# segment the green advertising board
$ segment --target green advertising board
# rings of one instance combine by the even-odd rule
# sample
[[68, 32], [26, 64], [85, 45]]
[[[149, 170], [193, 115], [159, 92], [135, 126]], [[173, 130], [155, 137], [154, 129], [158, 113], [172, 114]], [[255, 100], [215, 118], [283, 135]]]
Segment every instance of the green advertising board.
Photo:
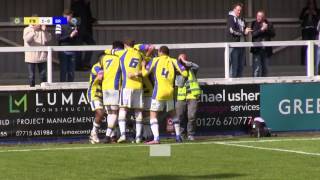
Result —
[[300, 83], [298, 84], [265, 84], [261, 85], [260, 89], [261, 93], [260, 99], [261, 111], [261, 116], [266, 122], [269, 127], [274, 131], [293, 131], [316, 130], [320, 130], [320, 83]]

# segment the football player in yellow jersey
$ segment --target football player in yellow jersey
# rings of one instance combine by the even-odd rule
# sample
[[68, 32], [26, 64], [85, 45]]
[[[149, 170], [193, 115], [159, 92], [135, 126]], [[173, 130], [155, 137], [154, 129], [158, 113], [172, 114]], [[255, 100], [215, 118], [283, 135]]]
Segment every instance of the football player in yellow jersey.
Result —
[[104, 113], [105, 113], [103, 105], [103, 99], [102, 101], [103, 96], [102, 91], [102, 85], [103, 71], [99, 60], [97, 63], [93, 65], [90, 75], [89, 88], [88, 86], [87, 94], [87, 98], [90, 103], [92, 111], [95, 111], [95, 120], [93, 123], [93, 128], [90, 135], [89, 141], [93, 144], [99, 143], [100, 141], [98, 137], [98, 131], [100, 127], [100, 125], [104, 117]]
[[169, 48], [166, 46], [161, 46], [158, 52], [159, 57], [153, 58], [145, 67], [145, 62], [143, 62], [143, 77], [153, 72], [154, 80], [155, 78], [155, 83], [153, 91], [150, 112], [150, 119], [151, 129], [154, 136], [154, 140], [146, 143], [149, 144], [160, 144], [159, 133], [159, 129], [157, 117], [158, 112], [161, 111], [166, 110], [170, 115], [173, 119], [176, 135], [176, 142], [182, 142], [182, 139], [180, 135], [180, 123], [177, 118], [175, 114], [174, 105], [174, 85], [175, 71], [178, 71], [182, 76], [186, 77], [189, 75], [185, 69], [176, 59], [169, 57]]
[[[107, 54], [100, 60], [103, 71], [102, 89], [103, 95], [103, 105], [104, 105], [108, 115], [107, 117], [107, 121], [108, 127], [106, 133], [106, 143], [110, 143], [111, 141], [111, 136], [117, 119], [119, 107], [119, 102], [121, 82], [121, 78], [120, 59], [117, 55]], [[122, 42], [118, 41], [114, 41], [113, 44], [112, 51], [123, 50], [124, 46]]]
[[[122, 75], [122, 85], [120, 94], [120, 98], [119, 107], [120, 105], [118, 121], [121, 135], [117, 142], [121, 143], [126, 141], [125, 131], [126, 129], [126, 119], [127, 113], [129, 109], [133, 109], [135, 111], [136, 127], [136, 143], [141, 143], [142, 121], [143, 97], [142, 71], [141, 63], [143, 58], [141, 52], [134, 48], [134, 40], [125, 40], [124, 43], [125, 50], [115, 51], [114, 54], [120, 56], [120, 64]], [[110, 50], [105, 50], [106, 54], [110, 54]]]
[[[149, 76], [143, 77], [142, 76], [143, 86], [143, 123], [146, 122], [150, 122], [150, 116], [151, 98], [154, 84], [153, 83], [153, 79], [152, 74], [149, 74]], [[133, 47], [138, 50], [142, 53], [142, 55], [145, 62], [146, 60], [147, 64], [153, 57], [154, 56], [153, 53], [155, 49], [155, 48], [153, 45], [149, 44], [137, 44]]]

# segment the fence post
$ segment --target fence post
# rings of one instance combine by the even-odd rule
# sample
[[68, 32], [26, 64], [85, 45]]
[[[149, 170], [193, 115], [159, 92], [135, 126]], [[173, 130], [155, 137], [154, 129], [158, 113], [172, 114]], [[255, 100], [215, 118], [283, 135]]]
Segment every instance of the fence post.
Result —
[[307, 76], [310, 77], [314, 77], [314, 42], [312, 41], [307, 41]]
[[52, 83], [52, 47], [48, 46], [47, 51], [48, 51], [47, 60], [47, 81], [48, 83]]
[[230, 58], [230, 47], [229, 43], [225, 43], [225, 50], [224, 59], [225, 63], [224, 61], [225, 65], [225, 79], [229, 79], [230, 77], [230, 67], [229, 63], [230, 59], [229, 56]]

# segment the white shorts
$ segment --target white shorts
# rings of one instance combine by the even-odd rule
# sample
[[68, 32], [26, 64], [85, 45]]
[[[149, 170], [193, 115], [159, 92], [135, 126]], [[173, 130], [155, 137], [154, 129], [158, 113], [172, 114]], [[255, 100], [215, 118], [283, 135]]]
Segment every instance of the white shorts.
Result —
[[164, 111], [169, 112], [173, 110], [174, 110], [174, 100], [165, 100], [161, 101], [153, 99], [151, 101], [151, 105], [150, 110], [153, 111], [162, 111], [166, 110]]
[[118, 90], [104, 90], [103, 93], [103, 104], [107, 106], [117, 106], [119, 105], [119, 101], [120, 91]]
[[143, 109], [143, 90], [129, 89], [122, 89], [120, 96], [120, 101], [119, 105], [120, 107], [124, 107], [132, 109]]
[[144, 96], [143, 99], [143, 109], [146, 111], [150, 111], [151, 107], [151, 99], [153, 98]]
[[91, 101], [90, 104], [92, 111], [95, 111], [99, 109], [103, 109], [104, 107], [102, 102], [98, 100], [93, 100], [95, 101]]

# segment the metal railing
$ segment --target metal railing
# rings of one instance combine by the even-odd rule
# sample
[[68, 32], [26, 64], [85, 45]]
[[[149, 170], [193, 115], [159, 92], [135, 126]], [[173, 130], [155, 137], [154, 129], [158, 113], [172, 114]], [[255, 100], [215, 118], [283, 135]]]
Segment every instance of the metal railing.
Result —
[[[176, 44], [157, 44], [155, 45], [157, 48], [163, 45], [167, 46], [171, 49], [192, 49], [215, 48], [224, 48], [225, 79], [227, 80], [231, 79], [230, 76], [229, 58], [230, 54], [230, 48], [241, 47], [257, 47], [284, 46], [288, 47], [289, 46], [307, 46], [307, 74], [306, 72], [307, 77], [312, 78], [315, 76], [314, 71], [314, 45], [318, 45], [319, 41], [272, 41], [268, 42], [236, 42], [228, 43], [224, 42], [218, 43], [198, 43]], [[111, 48], [111, 45], [93, 45], [89, 46], [48, 46], [26, 47], [0, 47], [0, 52], [19, 52], [42, 51], [48, 51], [47, 68], [47, 82], [52, 84], [52, 52], [54, 51], [58, 52], [65, 51], [102, 51], [108, 48]]]

